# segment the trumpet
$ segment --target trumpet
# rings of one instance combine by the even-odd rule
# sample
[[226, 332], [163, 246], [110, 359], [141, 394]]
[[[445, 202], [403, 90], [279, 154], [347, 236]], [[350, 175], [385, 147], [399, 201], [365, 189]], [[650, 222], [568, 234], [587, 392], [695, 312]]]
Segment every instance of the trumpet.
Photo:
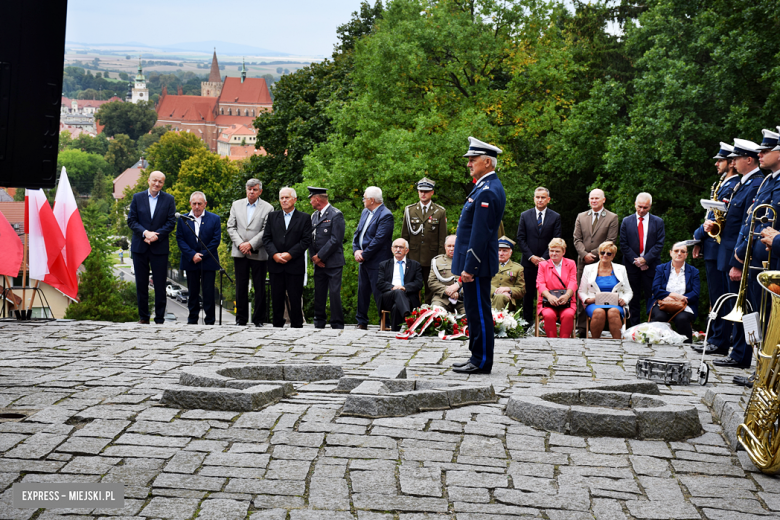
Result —
[[[711, 229], [707, 234], [718, 243], [722, 242], [720, 236], [726, 217], [726, 212], [712, 208], [713, 220], [713, 225]], [[719, 181], [715, 181], [712, 186], [710, 198], [714, 201], [717, 201], [717, 193], [721, 186], [725, 178], [725, 173]], [[709, 211], [705, 211], [705, 220], [710, 212]]]
[[[762, 270], [766, 270], [771, 262], [771, 249], [770, 249], [767, 260], [763, 263], [762, 267], [750, 266], [754, 236], [761, 234], [753, 231], [757, 222], [764, 224], [768, 223], [773, 226], [777, 219], [777, 212], [771, 204], [762, 204], [752, 209], [747, 246], [743, 267], [742, 276], [737, 296], [737, 300], [731, 312], [722, 318], [734, 322], [742, 322], [743, 315], [752, 311], [752, 307], [746, 299], [747, 287], [750, 269]], [[763, 209], [768, 210], [762, 216], [758, 216], [758, 212]], [[772, 214], [771, 218], [766, 214], [771, 211]], [[764, 313], [764, 305], [762, 305], [761, 312]]]

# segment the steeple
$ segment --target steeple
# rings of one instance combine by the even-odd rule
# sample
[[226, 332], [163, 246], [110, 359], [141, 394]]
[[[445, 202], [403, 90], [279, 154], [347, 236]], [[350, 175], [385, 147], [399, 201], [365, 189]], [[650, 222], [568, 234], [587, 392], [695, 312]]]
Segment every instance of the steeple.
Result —
[[212, 61], [210, 73], [209, 77], [208, 82], [212, 83], [221, 82], [220, 72], [215, 48], [214, 49], [213, 57]]
[[136, 82], [145, 82], [145, 78], [142, 72], [141, 56], [139, 54], [138, 73], [135, 79]]
[[246, 76], [245, 61], [243, 57], [242, 58], [242, 62], [241, 79], [241, 83], [244, 83]]

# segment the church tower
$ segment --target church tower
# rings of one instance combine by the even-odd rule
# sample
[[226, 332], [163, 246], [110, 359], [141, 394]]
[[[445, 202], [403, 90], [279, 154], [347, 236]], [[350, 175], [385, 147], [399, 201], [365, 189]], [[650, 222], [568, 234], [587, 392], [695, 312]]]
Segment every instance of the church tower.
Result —
[[132, 88], [131, 101], [133, 103], [137, 103], [140, 101], [149, 101], [149, 92], [146, 87], [145, 78], [142, 72], [141, 60], [139, 55], [138, 75], [136, 75], [133, 90]]
[[214, 50], [210, 74], [207, 82], [201, 82], [201, 96], [206, 97], [218, 97], [220, 96], [223, 84], [221, 80], [218, 62], [215, 49]]

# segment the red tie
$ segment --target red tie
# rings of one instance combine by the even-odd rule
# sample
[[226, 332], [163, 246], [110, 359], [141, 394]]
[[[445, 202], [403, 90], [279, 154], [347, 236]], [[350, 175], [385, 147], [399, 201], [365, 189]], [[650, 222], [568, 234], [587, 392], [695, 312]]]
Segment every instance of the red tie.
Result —
[[638, 231], [639, 239], [639, 255], [643, 254], [644, 248], [644, 238], [643, 221], [643, 217], [639, 217]]

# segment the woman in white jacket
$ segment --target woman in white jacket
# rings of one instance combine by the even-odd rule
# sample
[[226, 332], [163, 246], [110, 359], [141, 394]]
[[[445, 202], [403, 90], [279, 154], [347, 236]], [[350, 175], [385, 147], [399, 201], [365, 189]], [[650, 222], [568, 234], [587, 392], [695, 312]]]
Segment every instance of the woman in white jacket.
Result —
[[[617, 248], [612, 241], [606, 241], [599, 245], [599, 262], [587, 265], [584, 267], [578, 294], [584, 305], [589, 318], [591, 318], [590, 329], [593, 338], [600, 338], [602, 332], [607, 324], [613, 338], [617, 339], [621, 338], [622, 319], [625, 309], [633, 295], [624, 265], [613, 263]], [[618, 298], [618, 305], [595, 305], [597, 294], [604, 292], [616, 293]]]

